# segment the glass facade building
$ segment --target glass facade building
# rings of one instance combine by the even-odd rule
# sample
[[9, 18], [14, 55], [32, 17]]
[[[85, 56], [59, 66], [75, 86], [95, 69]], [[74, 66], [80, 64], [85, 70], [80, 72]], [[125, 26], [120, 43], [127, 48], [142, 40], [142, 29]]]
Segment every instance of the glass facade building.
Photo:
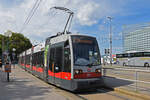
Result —
[[133, 31], [127, 31], [123, 32], [123, 51], [124, 53], [131, 52], [137, 52], [146, 51], [150, 51], [150, 27], [146, 26], [147, 27], [144, 27], [132, 30]]

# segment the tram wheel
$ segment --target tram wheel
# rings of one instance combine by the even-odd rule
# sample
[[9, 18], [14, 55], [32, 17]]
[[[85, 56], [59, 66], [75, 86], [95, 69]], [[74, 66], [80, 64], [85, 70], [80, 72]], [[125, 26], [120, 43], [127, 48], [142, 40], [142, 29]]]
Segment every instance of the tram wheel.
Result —
[[123, 62], [123, 66], [126, 66], [125, 62], [124, 64]]
[[149, 67], [149, 65], [150, 64], [146, 63], [145, 62], [144, 67]]

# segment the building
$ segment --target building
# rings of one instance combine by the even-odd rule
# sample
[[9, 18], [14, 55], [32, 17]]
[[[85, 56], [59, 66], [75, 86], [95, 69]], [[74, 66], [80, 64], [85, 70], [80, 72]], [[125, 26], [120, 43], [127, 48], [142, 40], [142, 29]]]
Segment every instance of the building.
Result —
[[123, 37], [123, 51], [124, 53], [133, 52], [148, 51], [150, 51], [150, 24], [142, 24], [140, 25], [135, 25], [129, 26], [124, 28]]

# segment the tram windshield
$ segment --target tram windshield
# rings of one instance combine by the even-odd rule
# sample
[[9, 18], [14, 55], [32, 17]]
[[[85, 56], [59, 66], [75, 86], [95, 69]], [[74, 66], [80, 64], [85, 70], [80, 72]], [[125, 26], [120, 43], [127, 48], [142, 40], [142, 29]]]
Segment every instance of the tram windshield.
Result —
[[96, 39], [92, 37], [82, 36], [72, 36], [73, 51], [74, 59], [74, 64], [80, 66], [96, 66], [100, 64], [100, 57], [98, 45]]

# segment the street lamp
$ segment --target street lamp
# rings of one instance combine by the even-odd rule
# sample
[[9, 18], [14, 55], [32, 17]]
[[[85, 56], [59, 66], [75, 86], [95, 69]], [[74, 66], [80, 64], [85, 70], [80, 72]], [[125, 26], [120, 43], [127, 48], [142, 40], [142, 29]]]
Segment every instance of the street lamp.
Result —
[[13, 51], [12, 56], [12, 60], [13, 62], [12, 63], [15, 69], [15, 56], [16, 54], [15, 53], [16, 49], [14, 48], [11, 50]]
[[107, 18], [109, 19], [110, 23], [110, 63], [112, 67], [112, 17], [108, 16]]
[[[7, 72], [7, 80], [9, 83], [9, 73], [11, 72], [11, 68], [9, 54], [9, 38], [8, 38], [7, 45], [6, 55], [4, 59], [5, 63], [5, 72]], [[7, 37], [10, 37], [12, 36], [12, 32], [10, 31], [8, 31], [3, 34]]]

